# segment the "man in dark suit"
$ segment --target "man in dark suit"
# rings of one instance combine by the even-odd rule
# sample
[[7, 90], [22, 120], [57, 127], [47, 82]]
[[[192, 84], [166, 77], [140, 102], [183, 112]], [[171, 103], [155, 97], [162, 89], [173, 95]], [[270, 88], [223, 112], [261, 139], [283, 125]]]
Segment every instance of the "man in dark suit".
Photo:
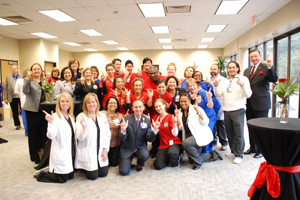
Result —
[[[252, 63], [252, 66], [248, 68], [244, 71], [244, 75], [249, 79], [251, 88], [253, 93], [251, 97], [247, 99], [247, 107], [246, 114], [247, 120], [254, 119], [252, 118], [268, 117], [268, 113], [270, 108], [271, 108], [270, 93], [268, 92], [269, 88], [269, 83], [277, 81], [278, 77], [274, 68], [271, 63], [271, 59], [270, 59], [268, 54], [267, 61], [261, 61], [260, 52], [256, 49], [251, 49], [249, 56]], [[255, 154], [253, 158], [261, 158], [262, 156], [257, 147], [252, 137], [252, 133], [249, 131], [250, 148], [243, 154]]]
[[4, 91], [4, 102], [7, 104], [9, 102], [13, 114], [14, 124], [16, 126], [16, 130], [22, 129], [21, 128], [21, 126], [19, 118], [19, 108], [21, 111], [20, 102], [20, 95], [17, 93], [15, 93], [15, 86], [17, 79], [21, 78], [18, 73], [18, 66], [14, 65], [13, 64], [11, 68], [12, 70], [12, 74], [11, 76], [7, 76], [6, 79]]
[[143, 116], [144, 104], [141, 100], [135, 100], [132, 105], [132, 110], [135, 112], [125, 117], [123, 121], [120, 125], [120, 130], [119, 139], [121, 140], [120, 151], [119, 173], [124, 176], [130, 173], [132, 159], [136, 157], [138, 158], [137, 163], [136, 170], [140, 172], [143, 168], [144, 164], [149, 158], [149, 153], [147, 149], [147, 141], [152, 142], [155, 138], [158, 131], [155, 133], [152, 131], [150, 118]]

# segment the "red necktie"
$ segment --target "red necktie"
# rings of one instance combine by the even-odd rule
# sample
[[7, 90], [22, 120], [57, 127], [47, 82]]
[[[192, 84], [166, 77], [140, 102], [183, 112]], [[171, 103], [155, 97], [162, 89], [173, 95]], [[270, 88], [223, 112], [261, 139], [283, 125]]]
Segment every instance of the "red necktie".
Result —
[[249, 80], [250, 80], [250, 82], [253, 77], [254, 72], [255, 68], [255, 66], [253, 66], [251, 72]]

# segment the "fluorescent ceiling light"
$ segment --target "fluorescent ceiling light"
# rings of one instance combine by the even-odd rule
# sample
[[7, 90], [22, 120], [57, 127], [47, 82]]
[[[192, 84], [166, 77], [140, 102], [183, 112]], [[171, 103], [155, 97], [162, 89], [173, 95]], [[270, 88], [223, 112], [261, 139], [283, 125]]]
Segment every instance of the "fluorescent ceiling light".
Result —
[[161, 43], [171, 43], [172, 39], [168, 38], [166, 39], [159, 39], [157, 40]]
[[216, 13], [216, 15], [222, 15], [237, 14], [243, 7], [248, 1], [249, 0], [241, 0], [239, 1], [222, 1], [222, 2], [218, 9]]
[[112, 40], [108, 40], [106, 41], [102, 41], [102, 42], [107, 44], [110, 45], [118, 44], [118, 43]]
[[117, 47], [117, 49], [122, 50], [130, 50], [128, 48], [124, 47]]
[[104, 36], [102, 34], [97, 31], [93, 29], [88, 29], [84, 30], [78, 30], [85, 34], [89, 35], [90, 36]]
[[44, 38], [56, 38], [58, 37], [42, 32], [38, 32], [34, 33], [30, 33], [30, 34], [38, 36]]
[[142, 12], [145, 17], [165, 17], [164, 7], [162, 3], [154, 3], [150, 4], [138, 4], [138, 5]]
[[163, 49], [173, 49], [173, 46], [162, 46]]
[[227, 25], [209, 25], [209, 26], [206, 31], [207, 32], [222, 32], [223, 30]]
[[92, 48], [88, 48], [83, 50], [90, 51], [97, 51], [97, 50]]
[[208, 47], [208, 45], [199, 45], [198, 44], [197, 49], [203, 49]]
[[168, 33], [169, 33], [169, 29], [168, 26], [151, 26], [152, 29], [155, 34]]
[[210, 42], [214, 41], [215, 38], [203, 38], [202, 37], [201, 42]]
[[20, 25], [18, 24], [13, 22], [2, 18], [0, 18], [0, 25], [6, 26], [15, 25]]
[[60, 22], [76, 21], [77, 21], [77, 20], [70, 16], [59, 10], [47, 10], [43, 11], [37, 11], [47, 16]]
[[72, 46], [83, 46], [79, 44], [74, 42], [63, 42], [64, 44]]

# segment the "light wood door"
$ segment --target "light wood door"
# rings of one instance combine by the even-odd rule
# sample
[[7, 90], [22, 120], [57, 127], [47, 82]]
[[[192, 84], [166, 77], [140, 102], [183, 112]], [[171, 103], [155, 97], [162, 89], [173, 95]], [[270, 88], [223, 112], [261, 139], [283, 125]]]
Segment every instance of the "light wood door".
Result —
[[46, 75], [49, 73], [51, 74], [51, 73], [54, 67], [55, 68], [56, 67], [56, 63], [50, 62], [45, 62], [44, 65], [44, 67]]

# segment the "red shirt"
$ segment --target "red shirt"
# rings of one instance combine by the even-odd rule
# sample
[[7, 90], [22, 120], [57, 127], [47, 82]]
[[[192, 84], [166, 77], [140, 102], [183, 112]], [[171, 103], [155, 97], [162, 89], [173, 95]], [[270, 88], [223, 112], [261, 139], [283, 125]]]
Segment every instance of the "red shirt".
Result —
[[[105, 107], [106, 102], [108, 98], [108, 95], [111, 90], [112, 88], [113, 90], [113, 81], [112, 81], [107, 77], [105, 82], [107, 90], [107, 94], [103, 94], [102, 107]], [[99, 84], [99, 87], [102, 88], [103, 88], [103, 84], [102, 79]]]
[[153, 90], [158, 88], [157, 87], [155, 84], [148, 75], [145, 71], [141, 71], [141, 75], [142, 73], [141, 77], [144, 81], [143, 90], [145, 92], [147, 92], [147, 89]]
[[[119, 112], [124, 115], [125, 115], [125, 104], [126, 106], [125, 99], [124, 100], [123, 95], [124, 91], [121, 91], [120, 95], [119, 95], [116, 97], [118, 100], [120, 107], [120, 108]], [[109, 97], [115, 97], [114, 92], [112, 91], [110, 91], [107, 96], [107, 100]]]
[[154, 90], [153, 89], [152, 105], [152, 106], [149, 112], [150, 114], [151, 119], [153, 119], [155, 115], [158, 115], [158, 113], [156, 112], [154, 103], [156, 99], [160, 98], [164, 99], [167, 103], [168, 104], [170, 104], [172, 102], [172, 98], [171, 94], [166, 91], [163, 95], [162, 97], [159, 97], [157, 90], [158, 89]]
[[[158, 149], [164, 149], [169, 148], [172, 144], [181, 144], [181, 141], [179, 137], [172, 134], [172, 130], [174, 126], [171, 114], [167, 114], [163, 119], [159, 128], [159, 130], [158, 135], [159, 133], [160, 147], [159, 145]], [[153, 118], [153, 121], [156, 121], [159, 115], [158, 115]]]
[[[143, 101], [144, 105], [146, 105], [148, 101], [148, 94], [146, 92], [142, 92], [141, 96], [140, 96], [139, 100]], [[132, 93], [130, 95], [130, 100], [131, 106], [135, 100], [137, 100], [135, 95]], [[132, 108], [129, 112], [129, 114], [132, 114], [133, 112]]]
[[132, 75], [131, 76], [126, 79], [128, 80], [124, 80], [125, 82], [125, 88], [129, 90], [132, 90], [132, 84], [133, 80], [137, 77], [137, 73], [132, 73]]

